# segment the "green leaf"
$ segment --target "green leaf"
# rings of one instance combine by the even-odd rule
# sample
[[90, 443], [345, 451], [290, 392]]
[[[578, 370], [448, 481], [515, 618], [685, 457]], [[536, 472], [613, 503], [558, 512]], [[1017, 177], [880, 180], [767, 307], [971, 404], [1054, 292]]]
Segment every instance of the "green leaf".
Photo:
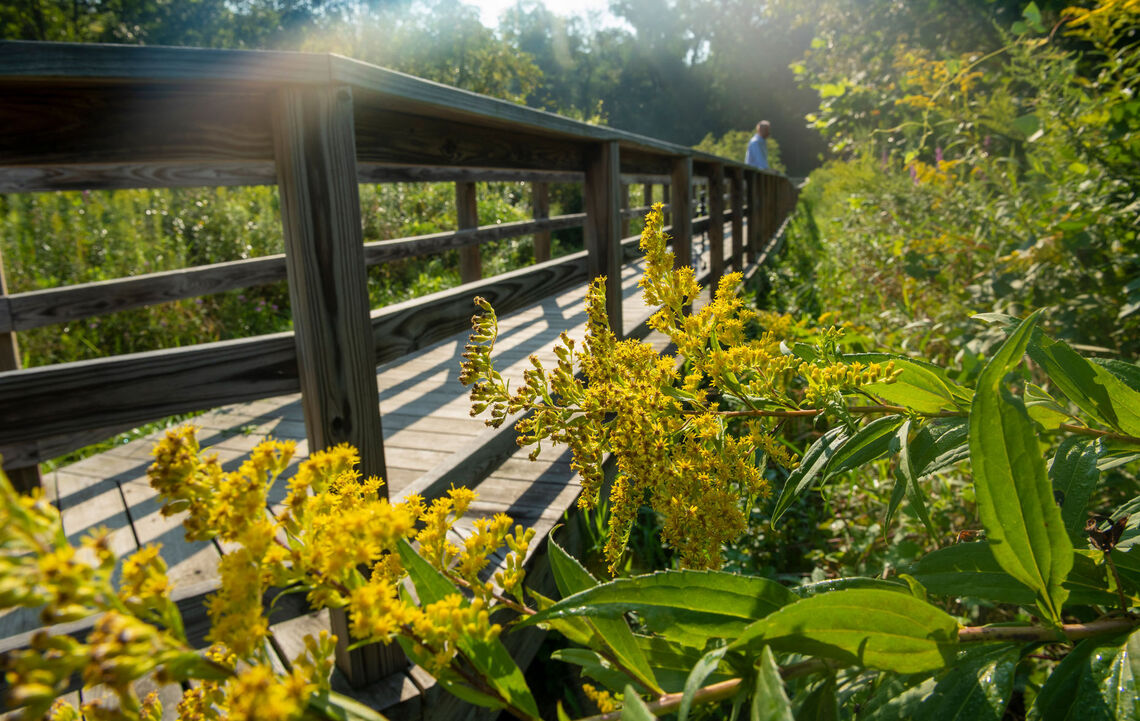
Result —
[[859, 467], [876, 459], [890, 451], [892, 437], [905, 418], [899, 415], [890, 415], [873, 420], [862, 427], [841, 446], [830, 459], [823, 473], [825, 478]]
[[[658, 693], [663, 692], [657, 683], [647, 661], [625, 619], [618, 618], [595, 618], [587, 620], [591, 627], [596, 630], [598, 639], [604, 645], [604, 649], [591, 646], [610, 655], [616, 666], [626, 672], [646, 690]], [[598, 582], [579, 562], [564, 551], [551, 537], [548, 546], [549, 557], [556, 584], [564, 597], [597, 586]]]
[[789, 475], [779, 498], [772, 512], [771, 522], [774, 526], [791, 504], [795, 500], [807, 490], [826, 468], [830, 461], [845, 444], [848, 437], [845, 427], [839, 426], [831, 429], [813, 443], [805, 452], [798, 465]]
[[912, 467], [916, 476], [921, 477], [944, 470], [969, 457], [968, 436], [968, 420], [964, 418], [940, 418], [927, 421], [915, 432], [910, 440], [909, 449]]
[[988, 649], [957, 664], [938, 680], [933, 692], [922, 704], [914, 718], [944, 721], [1001, 721], [1013, 690], [1014, 672], [1019, 659], [1018, 648], [1002, 644], [996, 648]]
[[824, 681], [816, 686], [803, 701], [795, 717], [797, 721], [838, 721], [839, 715], [837, 684], [835, 676], [828, 676]]
[[1107, 370], [1118, 379], [1125, 383], [1130, 389], [1140, 392], [1140, 367], [1135, 364], [1115, 359], [1095, 358], [1091, 358], [1090, 361]]
[[893, 580], [889, 580], [850, 576], [810, 583], [791, 588], [798, 596], [804, 597], [853, 588], [866, 588], [905, 593], [910, 593], [909, 585]]
[[[1013, 128], [1024, 137], [1032, 135], [1040, 130], [1041, 126], [1040, 120], [1033, 114], [1028, 114], [1016, 118], [1012, 123]], [[1018, 31], [1014, 30], [1015, 34]]]
[[1029, 354], [1048, 374], [1050, 378], [1074, 404], [1095, 420], [1127, 435], [1140, 436], [1140, 393], [1132, 388], [1107, 368], [1082, 357], [1063, 342], [1053, 340], [1038, 332], [1029, 346]]
[[728, 649], [726, 645], [706, 652], [692, 669], [684, 685], [682, 697], [677, 712], [679, 721], [687, 721], [692, 705], [694, 696], [704, 683], [705, 679], [718, 667]]
[[1062, 441], [1049, 468], [1049, 473], [1054, 491], [1061, 494], [1061, 515], [1066, 530], [1074, 546], [1084, 546], [1087, 542], [1084, 530], [1087, 503], [1099, 480], [1100, 473], [1096, 466], [1100, 455], [1100, 445], [1097, 441], [1070, 436]]
[[388, 721], [385, 716], [358, 701], [342, 694], [330, 690], [311, 695], [307, 702], [307, 712], [317, 714], [319, 718], [335, 721]]
[[664, 571], [653, 574], [615, 580], [572, 595], [518, 624], [524, 626], [541, 623], [550, 618], [585, 617], [617, 618], [630, 611], [638, 614], [650, 630], [661, 633], [671, 640], [702, 648], [707, 638], [733, 638], [748, 625], [796, 599], [795, 595], [777, 582], [762, 578], [707, 571]]
[[894, 381], [869, 384], [861, 387], [887, 404], [903, 406], [922, 413], [935, 413], [945, 410], [954, 410], [958, 408], [958, 400], [969, 400], [969, 392], [946, 377], [943, 369], [935, 365], [896, 355], [876, 353], [846, 354], [842, 360], [846, 362], [881, 363], [893, 362], [896, 369], [901, 372]]
[[554, 651], [550, 654], [551, 659], [580, 666], [584, 675], [597, 681], [610, 690], [616, 691], [623, 688], [629, 683], [628, 676], [615, 668], [609, 661], [595, 651], [587, 649], [573, 648], [567, 648]]
[[770, 648], [764, 647], [757, 662], [757, 675], [753, 692], [750, 721], [794, 721], [790, 701], [785, 690], [779, 667]]
[[1042, 17], [1036, 3], [1031, 1], [1024, 9], [1022, 15], [1029, 27], [1038, 32], [1043, 32]]
[[914, 673], [942, 668], [953, 660], [958, 644], [958, 623], [945, 612], [908, 594], [872, 589], [851, 589], [806, 598], [787, 606], [752, 624], [730, 645], [730, 649], [768, 645], [776, 650], [824, 657], [851, 664], [905, 673]]
[[632, 686], [626, 686], [623, 697], [623, 705], [621, 715], [622, 721], [657, 721], [657, 718], [638, 695]]
[[1112, 721], [1135, 718], [1137, 707], [1137, 694], [1132, 659], [1140, 650], [1137, 637], [1134, 632], [1131, 636], [1106, 639], [1088, 639], [1079, 643], [1052, 672], [1041, 689], [1028, 718], [1037, 721], [1058, 721], [1079, 718], [1083, 721]]
[[1072, 422], [1072, 417], [1055, 399], [1037, 385], [1030, 383], [1025, 383], [1024, 402], [1029, 416], [1046, 430], [1056, 430], [1061, 424]]
[[1004, 386], [1005, 375], [1021, 362], [1038, 317], [1036, 313], [1027, 319], [1003, 344], [980, 374], [970, 415], [969, 444], [979, 515], [995, 559], [1005, 571], [1034, 591], [1038, 605], [1046, 616], [1060, 624], [1060, 611], [1069, 592], [1062, 585], [1073, 563], [1073, 549], [1054, 498], [1032, 424], [1020, 400], [1013, 397]]
[[[657, 681], [669, 693], [681, 692], [691, 671], [704, 655], [700, 649], [669, 641], [659, 636], [638, 636], [636, 638], [643, 652], [650, 661]], [[708, 682], [713, 683], [725, 680], [735, 675], [727, 667], [721, 667], [708, 677]]]
[[[928, 554], [909, 568], [908, 572], [921, 582], [931, 594], [947, 597], [968, 596], [1003, 603], [1030, 605], [1036, 600], [1032, 590], [1005, 572], [995, 559], [989, 545], [984, 542], [952, 544]], [[1064, 583], [1070, 594], [1065, 605], [1115, 605], [1115, 595], [1110, 592], [1104, 568], [1099, 566], [1091, 559], [1075, 553], [1073, 567]]]
[[881, 674], [875, 683], [875, 689], [872, 695], [863, 706], [862, 712], [858, 715], [859, 721], [910, 721], [921, 718], [917, 713], [923, 702], [929, 697], [936, 685], [935, 679], [925, 675], [900, 676], [893, 674]]
[[[473, 635], [463, 635], [457, 645], [467, 659], [495, 690], [507, 704], [537, 719], [539, 715], [537, 705], [522, 672], [500, 640], [496, 639], [489, 641]], [[418, 554], [406, 540], [400, 539], [398, 550], [402, 563], [414, 585], [421, 604], [425, 606], [459, 592], [452, 583], [435, 568]]]
[[[900, 448], [898, 460], [896, 467], [896, 484], [901, 484], [905, 487], [907, 496], [913, 509], [922, 522], [933, 542], [937, 545], [938, 535], [929, 515], [924, 494], [920, 487], [910, 459], [909, 444], [909, 431], [911, 422], [908, 418], [898, 429], [898, 439]], [[895, 499], [896, 492], [892, 492], [892, 505], [897, 506]]]

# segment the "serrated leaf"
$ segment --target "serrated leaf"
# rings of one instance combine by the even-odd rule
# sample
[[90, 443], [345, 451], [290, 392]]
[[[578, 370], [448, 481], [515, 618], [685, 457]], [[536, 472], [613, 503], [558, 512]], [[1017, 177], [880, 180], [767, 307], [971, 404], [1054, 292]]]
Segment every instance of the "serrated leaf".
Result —
[[845, 428], [839, 426], [829, 430], [812, 444], [804, 453], [799, 464], [789, 475], [771, 515], [771, 522], [774, 526], [791, 504], [810, 487], [828, 465], [831, 459], [847, 441], [848, 435]]
[[752, 624], [730, 645], [730, 649], [769, 645], [776, 650], [830, 658], [842, 663], [905, 673], [915, 673], [942, 668], [953, 660], [958, 645], [957, 622], [943, 611], [908, 594], [872, 589], [852, 589], [809, 597], [787, 606]]
[[[458, 639], [457, 645], [467, 659], [508, 704], [534, 718], [540, 718], [537, 705], [522, 672], [500, 640], [496, 639], [490, 641], [478, 636], [465, 634]], [[406, 540], [401, 539], [397, 547], [403, 565], [414, 585], [422, 606], [439, 601], [450, 595], [459, 593], [455, 586], [435, 568], [418, 554]]]
[[[953, 544], [928, 554], [907, 570], [933, 594], [946, 597], [969, 596], [1002, 603], [1031, 606], [1035, 600], [1034, 592], [1004, 571], [994, 558], [989, 545], [984, 542]], [[1116, 605], [1115, 595], [1110, 592], [1105, 571], [1089, 558], [1075, 553], [1073, 567], [1064, 583], [1070, 594], [1066, 605]]]
[[894, 381], [869, 384], [860, 387], [888, 404], [903, 406], [922, 413], [935, 413], [945, 410], [954, 410], [959, 406], [955, 399], [969, 399], [969, 393], [947, 378], [943, 370], [937, 366], [902, 356], [878, 353], [846, 354], [843, 360], [848, 362], [879, 363], [893, 362], [896, 370], [901, 372]]
[[764, 647], [757, 662], [757, 674], [752, 699], [750, 721], [794, 721], [790, 701], [785, 690], [779, 667], [770, 648]]
[[584, 617], [618, 618], [627, 612], [636, 612], [650, 630], [661, 633], [671, 640], [702, 648], [707, 638], [733, 638], [748, 625], [796, 599], [795, 595], [777, 582], [762, 578], [707, 571], [664, 571], [652, 574], [615, 580], [567, 597], [553, 606], [520, 622], [518, 626], [535, 625], [549, 618]]
[[939, 678], [932, 694], [922, 703], [914, 718], [944, 721], [1001, 721], [1013, 690], [1014, 672], [1019, 659], [1018, 648], [1009, 646], [999, 646], [960, 662]]
[[1078, 643], [1052, 672], [1042, 687], [1030, 712], [1029, 719], [1036, 721], [1058, 721], [1079, 718], [1083, 721], [1110, 721], [1133, 718], [1137, 707], [1136, 685], [1130, 657], [1140, 651], [1135, 634], [1127, 637], [1118, 636], [1110, 639], [1088, 639]]
[[1061, 516], [1066, 530], [1074, 546], [1084, 546], [1087, 542], [1084, 527], [1087, 516], [1086, 509], [1088, 501], [1099, 480], [1100, 473], [1097, 467], [1100, 445], [1097, 441], [1070, 436], [1062, 441], [1049, 468], [1049, 474], [1054, 491], [1061, 494]]
[[1012, 396], [1004, 386], [1005, 375], [1021, 362], [1038, 317], [1035, 313], [1027, 319], [1003, 344], [984, 368], [979, 378], [970, 414], [969, 445], [979, 515], [994, 557], [1005, 571], [1034, 591], [1038, 605], [1044, 614], [1056, 623], [1060, 623], [1060, 611], [1069, 592], [1062, 585], [1073, 563], [1073, 549], [1054, 498], [1032, 425], [1020, 400]]
[[[608, 652], [616, 666], [626, 672], [647, 691], [662, 692], [624, 617], [611, 618], [590, 618], [587, 622], [597, 633], [597, 640], [604, 645], [604, 649], [595, 647], [599, 651]], [[562, 549], [551, 537], [548, 543], [548, 553], [554, 577], [560, 592], [566, 596], [597, 586], [599, 582], [581, 564]]]
[[899, 415], [890, 415], [873, 420], [862, 427], [841, 446], [831, 458], [823, 473], [825, 477], [842, 473], [848, 470], [855, 469], [880, 457], [889, 451], [894, 433], [905, 419]]

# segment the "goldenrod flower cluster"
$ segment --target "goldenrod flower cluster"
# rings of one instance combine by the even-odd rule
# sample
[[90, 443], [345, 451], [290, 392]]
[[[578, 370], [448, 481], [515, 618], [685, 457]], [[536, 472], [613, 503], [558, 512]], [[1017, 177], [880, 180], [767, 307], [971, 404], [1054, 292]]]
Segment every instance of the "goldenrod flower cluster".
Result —
[[[516, 425], [520, 445], [535, 445], [534, 458], [544, 441], [568, 445], [582, 479], [581, 507], [592, 508], [598, 503], [604, 485], [603, 460], [609, 453], [616, 461], [618, 473], [608, 491], [610, 514], [605, 554], [612, 573], [617, 568], [639, 507], [647, 504], [661, 517], [663, 541], [676, 551], [684, 567], [719, 568], [722, 545], [743, 533], [750, 504], [770, 493], [758, 456], [791, 468], [796, 458], [772, 435], [784, 413], [841, 403], [844, 395], [870, 383], [892, 380], [896, 373], [890, 365], [845, 363], [833, 349], [841, 332], [832, 328], [815, 338], [822, 349], [811, 362], [790, 350], [787, 342], [814, 335], [803, 324], [785, 315], [749, 310], [736, 292], [742, 276], [726, 274], [710, 302], [692, 312], [701, 292], [691, 268], [676, 269], [663, 229], [660, 203], [648, 214], [641, 242], [647, 268], [640, 282], [647, 304], [657, 307], [649, 326], [670, 337], [678, 356], [659, 355], [648, 343], [616, 339], [606, 318], [604, 278], [594, 279], [586, 296], [587, 325], [584, 341], [578, 345], [564, 334], [554, 349], [557, 365], [549, 371], [534, 357], [520, 387], [512, 393], [491, 360], [498, 327], [494, 309], [483, 299], [475, 300], [482, 312], [475, 317], [460, 379], [471, 386], [473, 416], [490, 410], [489, 425], [500, 425], [508, 415], [525, 410], [531, 413]], [[731, 421], [739, 415], [753, 416], [746, 424]]]
[[[461, 538], [454, 525], [475, 499], [474, 492], [460, 487], [427, 505], [419, 496], [390, 503], [378, 478], [360, 478], [357, 452], [346, 445], [311, 454], [290, 481], [288, 498], [275, 517], [267, 506], [270, 488], [288, 466], [294, 451], [293, 443], [263, 441], [237, 471], [225, 472], [214, 457], [202, 457], [193, 426], [168, 431], [156, 448], [148, 475], [165, 503], [164, 514], [184, 512], [187, 537], [200, 540], [217, 538], [228, 543], [219, 565], [220, 587], [207, 601], [214, 646], [204, 657], [188, 645], [159, 546], [146, 546], [123, 560], [117, 588], [110, 580], [119, 561], [109, 547], [107, 531], [92, 532], [77, 549], [67, 542], [57, 511], [38, 494], [20, 496], [0, 472], [0, 609], [21, 606], [39, 608], [45, 625], [97, 616], [85, 643], [63, 634], [37, 633], [28, 648], [8, 654], [9, 703], [25, 707], [27, 717], [78, 718], [79, 710], [54, 702], [77, 673], [87, 685], [101, 685], [116, 694], [113, 702], [91, 702], [80, 709], [86, 718], [132, 721], [162, 717], [157, 697], [139, 700], [134, 683], [148, 677], [161, 684], [198, 680], [182, 697], [178, 711], [182, 719], [301, 719], [315, 694], [328, 690], [337, 638], [326, 633], [305, 638], [306, 647], [285, 675], [274, 672], [268, 643], [269, 617], [264, 601], [270, 589], [307, 592], [314, 605], [346, 609], [353, 638], [361, 642], [387, 642], [399, 637], [408, 640], [411, 656], [437, 674], [465, 661], [460, 652], [465, 643], [495, 640], [503, 628], [489, 617], [502, 603], [522, 611], [522, 564], [534, 535], [503, 515], [475, 521], [473, 533], [459, 546], [448, 539]], [[401, 561], [400, 543], [417, 542], [431, 565], [458, 587], [455, 594], [421, 607], [400, 590], [409, 577]], [[509, 550], [495, 586], [485, 578], [490, 555]]]

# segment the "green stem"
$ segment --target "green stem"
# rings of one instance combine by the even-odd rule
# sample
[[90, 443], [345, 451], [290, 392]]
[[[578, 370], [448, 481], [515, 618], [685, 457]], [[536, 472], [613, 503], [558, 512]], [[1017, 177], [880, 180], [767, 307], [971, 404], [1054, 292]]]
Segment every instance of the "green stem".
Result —
[[1118, 441], [1134, 445], [1140, 445], [1140, 437], [1138, 437], [1106, 431], [1068, 424], [1060, 424], [1058, 428], [1067, 432], [1080, 435], [1086, 435]]

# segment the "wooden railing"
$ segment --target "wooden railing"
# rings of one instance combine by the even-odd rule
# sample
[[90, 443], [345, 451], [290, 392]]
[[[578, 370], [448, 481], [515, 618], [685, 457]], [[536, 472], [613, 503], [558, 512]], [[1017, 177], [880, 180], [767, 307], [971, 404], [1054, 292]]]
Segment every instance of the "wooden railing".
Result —
[[[732, 222], [730, 265], [739, 270], [792, 209], [797, 191], [786, 178], [669, 143], [574, 121], [329, 55], [10, 42], [0, 42], [0, 193], [87, 189], [275, 184], [279, 187], [285, 254], [32, 292], [8, 294], [0, 257], [0, 449], [6, 471], [25, 487], [39, 482], [35, 464], [121, 431], [169, 415], [301, 391], [310, 449], [348, 441], [361, 449], [363, 472], [385, 476], [375, 366], [465, 329], [476, 293], [505, 313], [601, 274], [608, 277], [611, 324], [621, 330], [620, 265], [637, 252], [633, 241], [621, 242], [629, 221], [646, 210], [628, 207], [627, 186], [643, 185], [643, 196], [667, 201], [678, 263], [689, 264], [693, 233], [709, 233], [714, 277], [725, 272], [724, 224]], [[166, 302], [286, 280], [289, 284], [294, 331], [36, 368], [20, 369], [17, 336], [20, 331]], [[452, 232], [363, 243], [358, 183], [455, 182], [458, 228]], [[365, 267], [451, 249], [460, 250], [462, 286], [377, 310], [368, 307]], [[475, 182], [516, 181], [533, 183], [534, 220], [477, 227]], [[535, 265], [484, 280], [478, 263], [480, 242], [533, 234]], [[550, 183], [581, 183], [586, 212], [549, 218]], [[550, 232], [570, 227], [584, 228], [586, 251], [550, 260]], [[708, 215], [694, 218], [693, 187], [705, 186]]]

